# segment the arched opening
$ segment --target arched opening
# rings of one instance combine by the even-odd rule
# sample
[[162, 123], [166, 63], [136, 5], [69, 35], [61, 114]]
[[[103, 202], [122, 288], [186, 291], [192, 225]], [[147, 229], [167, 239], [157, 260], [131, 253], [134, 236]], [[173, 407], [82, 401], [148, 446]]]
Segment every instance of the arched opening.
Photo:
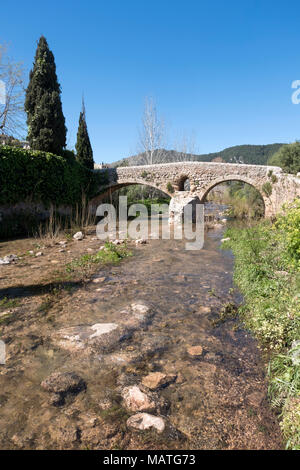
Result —
[[188, 177], [189, 176], [181, 176], [179, 180], [178, 181], [178, 190], [181, 191], [190, 191], [190, 181]]
[[[147, 184], [129, 183], [120, 183], [122, 184], [117, 184], [109, 188], [104, 192], [90, 202], [90, 206], [94, 206], [92, 210], [95, 212], [99, 204], [104, 203], [112, 204], [118, 212], [119, 206], [119, 196], [127, 196], [127, 204], [128, 208], [134, 204], [143, 204], [147, 209], [149, 216], [150, 214], [152, 205], [162, 206], [164, 204], [169, 204], [171, 198], [168, 194], [153, 186]], [[157, 212], [159, 215], [161, 212], [158, 207]]]
[[209, 220], [222, 215], [227, 218], [244, 219], [257, 219], [265, 216], [265, 203], [264, 198], [258, 189], [254, 187], [251, 183], [241, 180], [235, 178], [219, 182], [217, 182], [208, 188], [203, 194], [202, 201], [205, 205], [205, 210], [206, 216]]

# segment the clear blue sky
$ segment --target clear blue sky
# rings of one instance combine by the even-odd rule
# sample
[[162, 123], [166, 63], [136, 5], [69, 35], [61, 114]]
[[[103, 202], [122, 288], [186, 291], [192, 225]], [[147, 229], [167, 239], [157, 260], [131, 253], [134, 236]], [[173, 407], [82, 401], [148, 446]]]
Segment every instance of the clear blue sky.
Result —
[[58, 76], [62, 89], [63, 108], [68, 129], [68, 147], [74, 147], [83, 91], [86, 103], [88, 126], [96, 162], [111, 162], [136, 152], [139, 126], [145, 96], [153, 96], [168, 128], [170, 142], [179, 133], [196, 133], [198, 152], [203, 153], [216, 151], [236, 144], [263, 144], [277, 142], [289, 142], [300, 138], [300, 106], [291, 103], [291, 82], [300, 78], [300, 5], [298, 1], [248, 1], [152, 0], [74, 0], [30, 1], [16, 0], [0, 6], [0, 41], [10, 43], [10, 54], [17, 60], [22, 60], [27, 70], [31, 68], [37, 41], [41, 34], [45, 35], [55, 56]]

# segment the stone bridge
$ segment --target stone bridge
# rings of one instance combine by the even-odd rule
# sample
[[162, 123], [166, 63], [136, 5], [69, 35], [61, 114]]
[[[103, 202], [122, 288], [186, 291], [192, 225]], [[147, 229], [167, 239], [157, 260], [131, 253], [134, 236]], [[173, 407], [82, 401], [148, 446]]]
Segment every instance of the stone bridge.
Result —
[[125, 186], [135, 184], [148, 185], [160, 190], [171, 197], [170, 210], [173, 217], [183, 206], [194, 201], [203, 203], [210, 190], [219, 184], [229, 181], [240, 181], [250, 184], [259, 191], [264, 201], [266, 217], [272, 217], [279, 211], [283, 203], [290, 202], [300, 195], [300, 177], [286, 174], [279, 167], [255, 165], [219, 163], [215, 162], [176, 162], [170, 163], [149, 165], [145, 166], [133, 166], [104, 169], [95, 171], [105, 173], [107, 183], [99, 189], [99, 195], [89, 202], [92, 208], [96, 208], [106, 195]]

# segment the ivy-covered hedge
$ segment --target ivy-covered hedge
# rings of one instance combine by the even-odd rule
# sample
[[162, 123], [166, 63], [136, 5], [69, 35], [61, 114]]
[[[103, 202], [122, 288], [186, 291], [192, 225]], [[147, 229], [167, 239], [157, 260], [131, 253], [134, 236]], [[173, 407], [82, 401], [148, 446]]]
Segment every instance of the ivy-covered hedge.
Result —
[[107, 182], [105, 173], [99, 174], [85, 168], [74, 159], [69, 156], [67, 158], [40, 151], [27, 150], [5, 146], [0, 147], [0, 204], [13, 204], [26, 201], [39, 202], [46, 204], [52, 203], [57, 206], [62, 205], [74, 205], [81, 202], [83, 193], [89, 198], [93, 197], [99, 191], [99, 187]]

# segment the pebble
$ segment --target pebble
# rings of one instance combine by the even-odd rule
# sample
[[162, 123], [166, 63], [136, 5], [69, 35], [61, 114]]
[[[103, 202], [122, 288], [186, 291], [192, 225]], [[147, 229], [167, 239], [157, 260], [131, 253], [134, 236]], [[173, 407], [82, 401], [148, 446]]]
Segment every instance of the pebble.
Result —
[[201, 356], [203, 352], [203, 350], [202, 346], [198, 345], [199, 346], [193, 346], [188, 348], [187, 351], [190, 356], [194, 357]]

